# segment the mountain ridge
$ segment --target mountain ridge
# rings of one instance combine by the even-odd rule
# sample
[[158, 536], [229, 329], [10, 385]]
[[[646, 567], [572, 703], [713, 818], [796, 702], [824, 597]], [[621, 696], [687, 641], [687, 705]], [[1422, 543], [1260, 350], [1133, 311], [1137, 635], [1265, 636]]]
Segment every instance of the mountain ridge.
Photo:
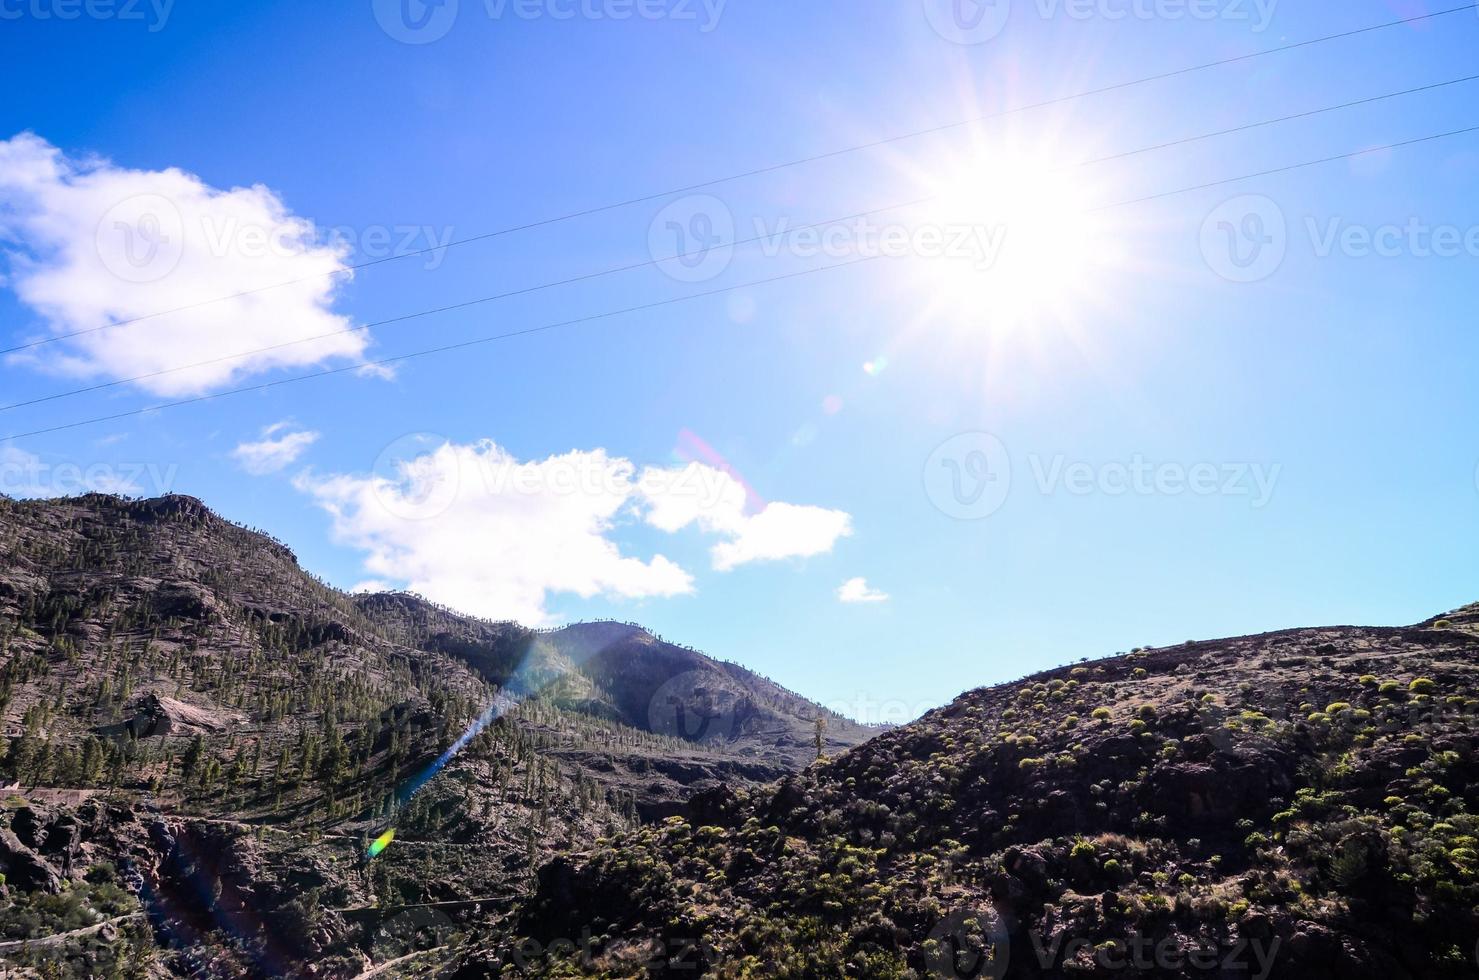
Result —
[[[1479, 604], [1406, 626], [1306, 628], [1195, 642], [1055, 668], [1012, 682], [973, 690], [918, 719], [768, 787], [700, 794], [683, 818], [626, 832], [608, 845], [557, 857], [542, 868], [510, 931], [469, 941], [453, 976], [487, 976], [536, 951], [534, 975], [621, 976], [1107, 977], [1127, 972], [1164, 977], [1441, 978], [1479, 976], [1472, 946], [1479, 895], [1479, 771], [1473, 728], [1479, 716]], [[681, 965], [652, 953], [682, 947]]]
[[[279, 922], [299, 914], [307, 888], [324, 909], [473, 901], [490, 890], [509, 895], [550, 853], [673, 812], [700, 789], [771, 781], [813, 759], [812, 720], [824, 710], [755, 675], [736, 675], [709, 657], [620, 626], [620, 650], [585, 649], [586, 661], [611, 668], [596, 679], [574, 662], [568, 637], [467, 617], [408, 594], [351, 597], [307, 573], [287, 545], [219, 517], [197, 499], [180, 496], [140, 500], [93, 495], [49, 501], [0, 500], [0, 726], [6, 738], [0, 771], [15, 787], [0, 812], [1, 943], [87, 918], [69, 896], [121, 912], [142, 911], [154, 928], [129, 937], [130, 948], [216, 975], [278, 975], [283, 962], [342, 976], [456, 926], [450, 921], [385, 940], [382, 920], [314, 912], [313, 928], [294, 927], [270, 969], [256, 959], [266, 941], [283, 944]], [[226, 942], [190, 896], [202, 874], [219, 883], [234, 920]], [[118, 945], [91, 938], [72, 966], [83, 975], [117, 968]], [[827, 745], [845, 748], [873, 732], [842, 720], [828, 724]], [[369, 841], [391, 831], [394, 843], [371, 864], [364, 859]], [[662, 728], [679, 713], [731, 724]], [[614, 683], [641, 671], [651, 690]], [[172, 936], [166, 927], [177, 918], [191, 928]], [[743, 718], [727, 710], [742, 702], [754, 709]], [[665, 693], [652, 711], [641, 701]]]
[[581, 623], [544, 631], [463, 617], [407, 593], [348, 596], [310, 577], [286, 547], [218, 518], [196, 500], [92, 498], [36, 503], [0, 501], [0, 714], [10, 737], [1, 765], [18, 783], [0, 803], [0, 944], [0, 960], [56, 976], [356, 977], [393, 963], [381, 976], [860, 977], [1259, 977], [1263, 980], [1446, 980], [1479, 975], [1465, 948], [1479, 926], [1479, 603], [1405, 627], [1313, 627], [1141, 649], [967, 692], [907, 725], [881, 731], [828, 723], [817, 759], [816, 706], [757, 675], [621, 623]]

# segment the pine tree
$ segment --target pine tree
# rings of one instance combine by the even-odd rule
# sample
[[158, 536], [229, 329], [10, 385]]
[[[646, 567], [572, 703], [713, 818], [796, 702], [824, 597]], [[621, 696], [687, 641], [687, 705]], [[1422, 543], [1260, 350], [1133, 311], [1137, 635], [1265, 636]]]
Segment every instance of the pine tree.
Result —
[[203, 736], [197, 734], [189, 746], [182, 760], [182, 766], [181, 775], [183, 784], [188, 788], [192, 783], [194, 778], [198, 773], [205, 754], [205, 744]]

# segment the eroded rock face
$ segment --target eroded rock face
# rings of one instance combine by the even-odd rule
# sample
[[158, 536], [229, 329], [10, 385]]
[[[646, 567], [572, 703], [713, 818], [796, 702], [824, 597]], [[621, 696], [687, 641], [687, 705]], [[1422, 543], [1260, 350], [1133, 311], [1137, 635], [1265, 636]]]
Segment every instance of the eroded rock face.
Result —
[[61, 876], [42, 856], [22, 842], [18, 835], [10, 829], [0, 830], [0, 870], [5, 874], [6, 884], [24, 891], [38, 891], [54, 895], [61, 890]]
[[191, 736], [199, 734], [211, 734], [227, 730], [239, 718], [235, 714], [193, 705], [171, 698], [149, 693], [132, 708], [132, 717], [122, 723], [98, 728], [98, 734], [110, 737], [129, 737], [140, 739], [171, 736]]

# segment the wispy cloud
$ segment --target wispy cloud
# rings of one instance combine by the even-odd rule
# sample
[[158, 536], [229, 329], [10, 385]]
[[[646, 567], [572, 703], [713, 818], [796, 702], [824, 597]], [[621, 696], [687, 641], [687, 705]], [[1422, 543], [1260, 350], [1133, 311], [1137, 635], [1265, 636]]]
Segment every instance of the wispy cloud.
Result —
[[306, 430], [292, 431], [288, 422], [280, 422], [262, 429], [259, 440], [241, 443], [230, 454], [248, 473], [259, 476], [279, 472], [297, 461], [320, 437], [320, 433]]
[[872, 588], [864, 577], [855, 577], [847, 581], [837, 589], [837, 597], [841, 603], [879, 603], [888, 601], [891, 597], [885, 592]]

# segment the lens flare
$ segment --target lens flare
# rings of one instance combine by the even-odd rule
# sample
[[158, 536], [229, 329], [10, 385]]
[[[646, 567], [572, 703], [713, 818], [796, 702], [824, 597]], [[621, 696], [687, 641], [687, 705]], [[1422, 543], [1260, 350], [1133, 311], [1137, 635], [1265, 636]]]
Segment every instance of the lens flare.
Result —
[[369, 846], [367, 854], [370, 859], [376, 858], [388, 847], [395, 837], [395, 830], [393, 827], [388, 829], [373, 842]]
[[702, 463], [727, 475], [742, 487], [746, 495], [746, 510], [752, 514], [765, 509], [767, 502], [734, 466], [716, 449], [691, 430], [685, 428], [680, 431], [673, 455], [681, 461]]

